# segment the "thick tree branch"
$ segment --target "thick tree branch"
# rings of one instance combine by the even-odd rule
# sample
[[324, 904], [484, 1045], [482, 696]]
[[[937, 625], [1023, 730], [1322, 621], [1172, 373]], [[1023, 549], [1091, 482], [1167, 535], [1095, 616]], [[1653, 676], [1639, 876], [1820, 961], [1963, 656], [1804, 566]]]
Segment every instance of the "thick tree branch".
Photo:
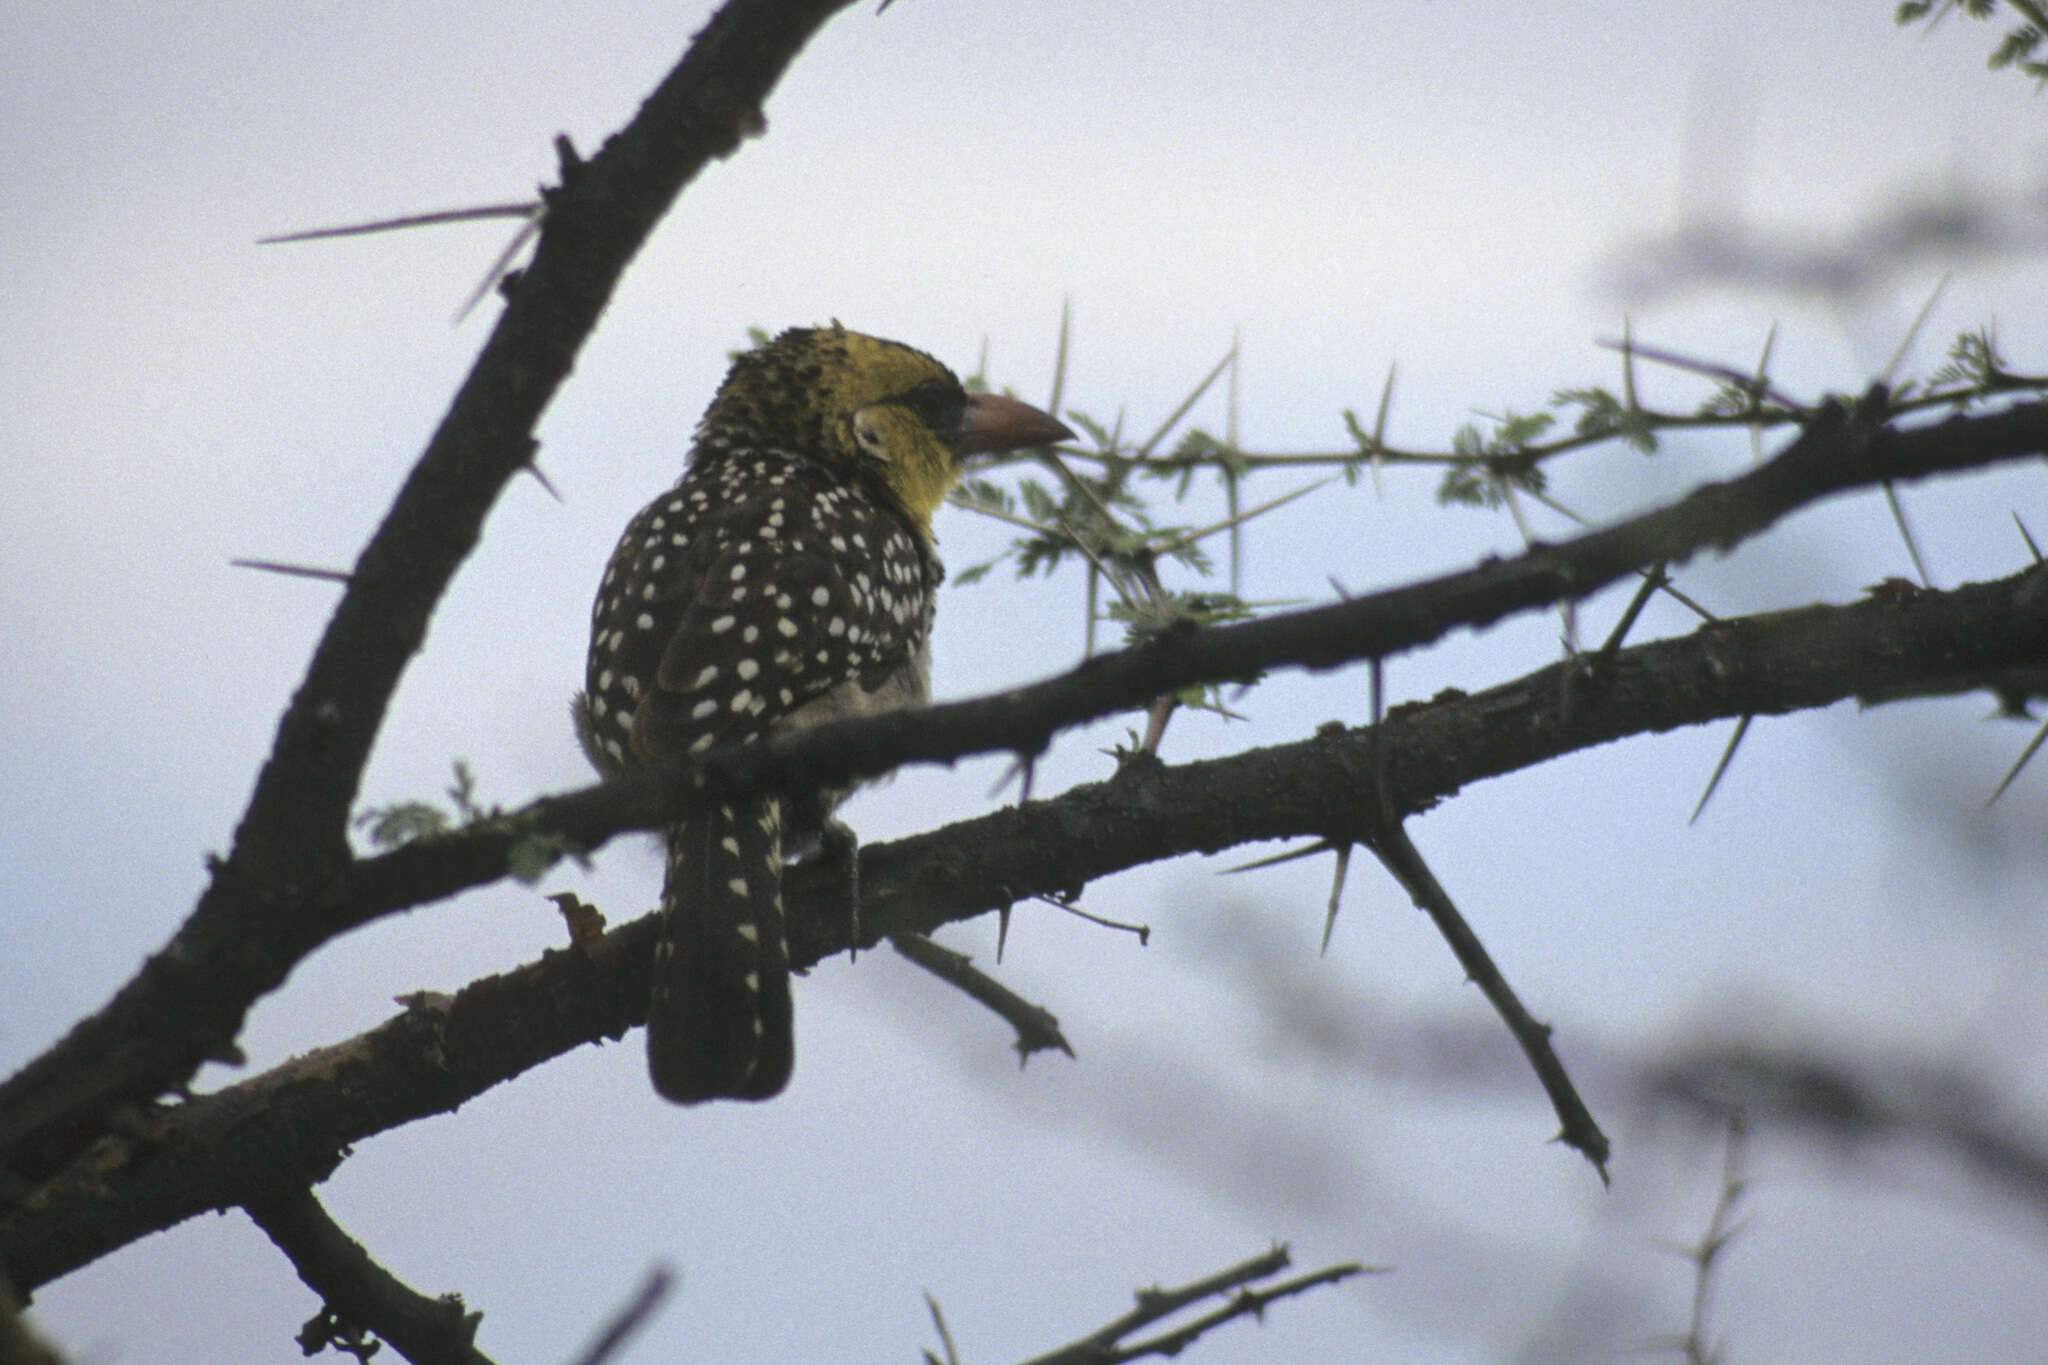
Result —
[[532, 456], [533, 430], [632, 257], [688, 180], [762, 126], [761, 106], [785, 68], [820, 25], [850, 0], [729, 0], [631, 122], [588, 164], [564, 156], [563, 186], [550, 193], [541, 240], [492, 336], [384, 521], [362, 554], [302, 684], [286, 712], [229, 854], [176, 937], [105, 1007], [0, 1089], [0, 1165], [27, 1176], [51, 1167], [101, 1131], [111, 1110], [184, 1084], [204, 1058], [230, 1050], [248, 1007], [320, 941], [323, 912], [346, 897], [350, 857], [345, 827], [361, 773], [399, 676], [423, 640], [428, 618], [502, 488]]
[[[2048, 660], [2048, 567], [2005, 580], [1899, 600], [1874, 599], [1719, 623], [1688, 636], [1554, 665], [1478, 695], [1452, 693], [1394, 709], [1380, 727], [1324, 733], [1297, 743], [1181, 766], [1135, 761], [1111, 779], [908, 839], [862, 848], [863, 948], [884, 934], [928, 931], [1035, 894], [1079, 890], [1089, 881], [1148, 861], [1292, 836], [1355, 843], [1389, 811], [1399, 817], [1424, 810], [1465, 785], [1618, 739], [1748, 714], [1778, 715], [1856, 698], [2018, 688]], [[142, 1137], [113, 1138], [39, 1192], [35, 1204], [0, 1216], [0, 1271], [28, 1290], [150, 1232], [251, 1196], [254, 1176], [316, 1183], [337, 1167], [349, 1144], [408, 1121], [453, 1109], [493, 1085], [584, 1043], [619, 1037], [644, 1017], [652, 924], [644, 920], [447, 996], [424, 999], [380, 1027], [214, 1094], [153, 1112]], [[795, 867], [788, 882], [793, 962], [805, 966], [849, 946], [841, 887], [826, 869]], [[485, 831], [414, 850], [416, 872], [433, 875], [435, 851], [461, 865], [504, 835]], [[608, 787], [568, 799], [588, 819], [619, 792]]]
[[591, 848], [622, 829], [650, 827], [714, 793], [840, 785], [914, 761], [946, 761], [992, 748], [1038, 753], [1061, 727], [1134, 707], [1184, 686], [1249, 677], [1281, 666], [1332, 667], [1424, 645], [1460, 625], [1483, 625], [1515, 611], [1589, 593], [1646, 564], [1679, 562], [1706, 546], [1728, 547], [1807, 502], [1847, 489], [1974, 467], [2048, 451], [2048, 403], [2037, 402], [1902, 430], [1885, 427], [1882, 395], [1875, 392], [1853, 409], [1830, 403], [1780, 455], [1737, 479], [1704, 487], [1668, 507], [1566, 542], [1411, 586], [1234, 626], [1168, 633], [1138, 648], [1101, 656], [1058, 678], [979, 701], [816, 728], [768, 745], [712, 756], [702, 792], [688, 774], [642, 775], [606, 790], [538, 803], [491, 835], [447, 841], [354, 865], [309, 855], [305, 876], [259, 888], [233, 859], [220, 867], [197, 912], [110, 1005], [0, 1089], [0, 1167], [34, 1179], [99, 1134], [117, 1101], [140, 1101], [185, 1079], [200, 1056], [227, 1050], [246, 1008], [322, 941], [377, 916], [501, 876], [517, 840], [553, 830]]
[[[721, 796], [847, 785], [917, 762], [944, 763], [989, 751], [1037, 752], [1056, 731], [1147, 704], [1157, 695], [1291, 665], [1325, 668], [1388, 655], [1440, 637], [1452, 628], [1497, 620], [1537, 582], [1582, 581], [1587, 592], [1633, 570], [1614, 570], [1593, 581], [1596, 565], [1607, 561], [1611, 536], [1651, 544], [1645, 563], [1673, 562], [1736, 533], [1724, 505], [1747, 506], [1761, 496], [1751, 482], [1812, 490], [1811, 482], [1771, 473], [1785, 459], [1847, 463], [1848, 451], [1801, 456], [1804, 438], [1776, 460], [1731, 483], [1706, 486], [1678, 503], [1614, 528], [1435, 580], [1243, 624], [1181, 633], [1137, 648], [1099, 656], [1046, 681], [973, 700], [816, 727], [760, 746], [708, 756], [702, 790], [688, 774], [636, 773], [613, 783], [539, 801], [495, 824], [358, 862], [348, 895], [309, 910], [321, 940], [379, 917], [499, 879], [521, 840], [550, 836], [591, 851], [621, 832], [650, 829]], [[1884, 464], [1902, 480], [2048, 450], [2048, 402], [2005, 413], [1959, 418], [1913, 432], [1910, 452], [1894, 451]], [[1827, 679], [1871, 700], [1889, 699], [1925, 685], [1938, 695], [1981, 686], [2026, 695], [2048, 678], [2048, 652], [2030, 662], [2011, 661], [2008, 678], [1905, 675], [1896, 681]], [[1791, 508], [1774, 505], [1733, 520], [1767, 523]], [[1828, 658], [1846, 666], [1854, 656], [1838, 644]], [[1881, 480], [1875, 467], [1865, 467], [1864, 485]]]
[[[1866, 418], [1833, 405], [1778, 456], [1735, 480], [1705, 486], [1667, 507], [1556, 545], [1539, 544], [1521, 556], [1334, 604], [1228, 626], [1168, 633], [1139, 647], [1098, 656], [1051, 680], [984, 699], [820, 727], [761, 746], [714, 756], [712, 791], [737, 792], [841, 785], [913, 762], [949, 762], [971, 754], [1002, 749], [1034, 755], [1060, 730], [1098, 717], [1146, 707], [1158, 696], [1191, 686], [1245, 679], [1282, 667], [1328, 668], [1390, 656], [1431, 643], [1461, 626], [1484, 626], [1514, 613], [1590, 594], [1650, 564], [1678, 564], [1705, 548], [1725, 549], [1765, 529], [1795, 508], [1848, 489], [1900, 482], [2048, 453], [2048, 401], [1901, 431], [1868, 426]], [[676, 781], [671, 811], [705, 799]]]

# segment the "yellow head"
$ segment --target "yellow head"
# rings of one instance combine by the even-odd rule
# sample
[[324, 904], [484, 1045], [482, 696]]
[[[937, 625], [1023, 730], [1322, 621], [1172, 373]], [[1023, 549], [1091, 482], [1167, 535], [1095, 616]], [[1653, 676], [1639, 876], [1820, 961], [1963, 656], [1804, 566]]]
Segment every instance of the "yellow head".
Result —
[[1069, 437], [1072, 433], [1050, 416], [1013, 399], [967, 392], [953, 373], [930, 355], [905, 345], [846, 330], [835, 321], [829, 328], [788, 330], [766, 345], [737, 357], [698, 429], [698, 442], [704, 450], [770, 448], [869, 476], [922, 531], [960, 474], [962, 459], [969, 454], [1013, 450]]

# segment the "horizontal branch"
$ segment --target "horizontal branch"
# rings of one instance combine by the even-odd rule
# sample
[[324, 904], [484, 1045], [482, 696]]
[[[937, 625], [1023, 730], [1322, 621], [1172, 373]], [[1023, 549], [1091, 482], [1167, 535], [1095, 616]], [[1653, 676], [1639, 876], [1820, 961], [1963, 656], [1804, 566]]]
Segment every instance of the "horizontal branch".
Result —
[[1907, 444], [1879, 459], [1857, 456], [1874, 439], [1837, 415], [1824, 438], [1808, 432], [1777, 458], [1735, 481], [1703, 487], [1673, 505], [1602, 531], [1445, 577], [1248, 623], [1173, 633], [1132, 649], [1100, 655], [1055, 678], [981, 698], [815, 727], [763, 745], [708, 755], [701, 790], [690, 773], [639, 772], [607, 785], [534, 803], [493, 829], [439, 845], [421, 844], [358, 863], [348, 903], [336, 905], [330, 933], [501, 877], [519, 841], [554, 831], [579, 848], [594, 849], [618, 833], [652, 828], [724, 796], [851, 785], [912, 763], [942, 763], [992, 751], [1040, 753], [1056, 733], [1190, 687], [1250, 678], [1287, 665], [1321, 669], [1392, 655], [1431, 642], [1458, 626], [1485, 625], [1514, 611], [1592, 592], [1643, 566], [1679, 562], [1705, 546], [1724, 546], [1766, 527], [1799, 503], [1850, 487], [1908, 480], [2048, 451], [2048, 402], [2006, 412], [1947, 421], [1886, 438]]
[[[862, 851], [863, 948], [886, 934], [928, 931], [1034, 895], [1078, 892], [1087, 882], [1149, 861], [1294, 836], [1353, 843], [1381, 817], [1377, 785], [1396, 817], [1423, 811], [1463, 786], [1625, 737], [1740, 716], [1791, 713], [1846, 700], [1991, 689], [2006, 695], [2038, 694], [2048, 646], [2048, 568], [1993, 583], [1738, 619], [1613, 654], [1567, 660], [1479, 694], [1452, 693], [1394, 709], [1382, 724], [1189, 765], [1133, 761], [1109, 780]], [[52, 1180], [33, 1206], [0, 1216], [0, 1272], [27, 1290], [189, 1216], [261, 1195], [251, 1180], [317, 1182], [333, 1171], [351, 1143], [417, 1118], [451, 1110], [496, 1084], [582, 1044], [618, 1038], [644, 1018], [652, 927], [646, 919], [444, 997], [425, 998], [376, 1029], [213, 1094], [155, 1111], [142, 1132]], [[795, 867], [788, 883], [793, 963], [802, 967], [848, 947], [841, 881], [824, 868]], [[424, 875], [438, 855], [460, 865], [497, 832], [408, 849]], [[557, 803], [587, 815], [620, 793], [604, 788]]]
[[1781, 1034], [1708, 1038], [1651, 1065], [1638, 1082], [1648, 1102], [1719, 1122], [1740, 1120], [1757, 1129], [1768, 1123], [1823, 1138], [1831, 1158], [1888, 1143], [1911, 1145], [1916, 1165], [1929, 1147], [1984, 1183], [1996, 1197], [2022, 1206], [2032, 1213], [2036, 1229], [2048, 1211], [2048, 1139], [2037, 1119], [2004, 1098], [1988, 1067], [1973, 1067], [1968, 1057], [1944, 1056], [1936, 1060], [1878, 1046], [1862, 1057], [1811, 1041], [1789, 1040]]
[[185, 1080], [191, 1055], [232, 1047], [214, 1028], [236, 1020], [297, 961], [329, 938], [371, 919], [504, 876], [521, 841], [552, 832], [590, 850], [623, 830], [650, 828], [719, 794], [844, 785], [916, 761], [944, 762], [990, 750], [1041, 751], [1057, 731], [1193, 685], [1249, 678], [1285, 665], [1326, 668], [1424, 645], [1460, 625], [1483, 625], [1517, 610], [1589, 593], [1646, 564], [1679, 561], [1705, 547], [1729, 547], [1806, 502], [1850, 488], [1971, 468], [2048, 451], [2048, 402], [1899, 430], [1885, 428], [1874, 397], [1855, 410], [1832, 404], [1777, 457], [1733, 481], [1707, 485], [1670, 506], [1569, 541], [1407, 587], [1237, 625], [1167, 633], [1141, 646], [1093, 658], [1063, 676], [987, 698], [820, 727], [761, 746], [708, 756], [701, 790], [687, 773], [642, 773], [602, 788], [544, 800], [493, 826], [355, 863], [289, 889], [242, 884], [234, 864], [223, 865], [193, 918], [108, 1007], [0, 1089], [0, 1166], [30, 1180], [44, 1174], [103, 1131], [114, 1099], [139, 1101]]

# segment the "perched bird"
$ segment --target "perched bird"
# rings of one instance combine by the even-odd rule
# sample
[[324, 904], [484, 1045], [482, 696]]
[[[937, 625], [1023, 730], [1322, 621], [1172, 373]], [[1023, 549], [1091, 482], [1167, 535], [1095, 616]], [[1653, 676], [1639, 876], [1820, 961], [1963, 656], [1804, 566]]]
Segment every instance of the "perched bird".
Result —
[[[834, 325], [789, 331], [736, 359], [699, 425], [682, 479], [632, 519], [610, 560], [595, 599], [585, 685], [572, 706], [582, 748], [602, 774], [686, 762], [711, 750], [837, 719], [925, 703], [928, 695], [930, 633], [941, 570], [931, 520], [970, 455], [1046, 444], [1073, 434], [1051, 416], [1013, 398], [969, 393], [945, 365], [913, 348]], [[768, 1099], [785, 1087], [794, 1059], [782, 888], [783, 856], [817, 838], [843, 791], [804, 801], [753, 799], [719, 806], [670, 826], [648, 1026], [649, 1065], [656, 1091], [681, 1104], [717, 1098]]]

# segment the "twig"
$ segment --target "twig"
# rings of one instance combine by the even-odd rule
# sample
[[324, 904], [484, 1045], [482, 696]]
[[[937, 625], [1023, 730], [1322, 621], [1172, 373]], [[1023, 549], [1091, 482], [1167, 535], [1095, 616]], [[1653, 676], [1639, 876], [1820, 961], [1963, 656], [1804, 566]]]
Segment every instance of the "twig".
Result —
[[1730, 1118], [1721, 1189], [1709, 1217], [1708, 1226], [1699, 1243], [1683, 1250], [1694, 1265], [1693, 1291], [1687, 1331], [1679, 1343], [1688, 1365], [1711, 1365], [1720, 1358], [1718, 1349], [1708, 1343], [1712, 1291], [1722, 1254], [1743, 1228], [1735, 1219], [1735, 1211], [1749, 1188], [1743, 1173], [1746, 1124], [1739, 1114]]
[[321, 1298], [334, 1317], [368, 1328], [416, 1365], [489, 1365], [489, 1359], [475, 1348], [474, 1337], [482, 1313], [466, 1311], [459, 1294], [430, 1298], [410, 1288], [373, 1260], [365, 1249], [335, 1223], [308, 1187], [290, 1185], [245, 1200], [244, 1208], [292, 1263], [301, 1280]]
[[1769, 398], [1790, 413], [1798, 413], [1806, 410], [1804, 405], [1764, 384], [1758, 376], [1661, 348], [1647, 346], [1625, 337], [1619, 340], [1603, 339], [1596, 344], [1672, 367], [1715, 379], [1746, 392]]
[[[1291, 1264], [1287, 1246], [1279, 1245], [1266, 1253], [1189, 1284], [1173, 1289], [1154, 1288], [1137, 1291], [1135, 1308], [1085, 1337], [1028, 1361], [1023, 1365], [1113, 1365], [1152, 1354], [1170, 1358], [1212, 1328], [1238, 1317], [1259, 1316], [1270, 1303], [1320, 1285], [1337, 1283], [1368, 1270], [1354, 1263], [1339, 1264], [1259, 1291], [1243, 1287], [1281, 1272]], [[1182, 1327], [1144, 1342], [1124, 1343], [1125, 1337], [1203, 1300], [1224, 1295], [1238, 1289], [1225, 1305]]]
[[612, 1358], [632, 1335], [638, 1331], [655, 1312], [673, 1287], [676, 1276], [669, 1267], [658, 1264], [651, 1267], [633, 1298], [620, 1308], [591, 1344], [571, 1365], [600, 1365]]
[[892, 935], [889, 942], [902, 956], [981, 1003], [1009, 1023], [1017, 1035], [1014, 1044], [1022, 1065], [1034, 1051], [1057, 1048], [1072, 1059], [1074, 1052], [1060, 1030], [1058, 1020], [1050, 1010], [1028, 1001], [973, 966], [970, 956], [944, 947], [922, 934], [906, 933]]
[[1389, 820], [1371, 832], [1366, 844], [1404, 887], [1419, 907], [1429, 914], [1466, 973], [1488, 999], [1530, 1061], [1561, 1122], [1560, 1139], [1583, 1154], [1607, 1184], [1608, 1139], [1596, 1123], [1550, 1043], [1551, 1027], [1534, 1019], [1523, 1006], [1485, 948], [1406, 835], [1398, 820]]
[[1033, 898], [1061, 912], [1103, 928], [1134, 935], [1141, 947], [1148, 946], [1151, 929], [1149, 924], [1133, 923], [1114, 920], [1083, 910], [1072, 896], [1063, 893], [1058, 895], [1037, 895]]
[[1317, 1287], [1339, 1283], [1360, 1274], [1384, 1273], [1385, 1268], [1343, 1263], [1287, 1280], [1266, 1289], [1241, 1291], [1226, 1304], [1182, 1327], [1133, 1344], [1115, 1357], [1120, 1360], [1131, 1360], [1151, 1355], [1167, 1358], [1175, 1357], [1191, 1343], [1215, 1327], [1237, 1318], [1248, 1316], [1263, 1322], [1264, 1310], [1272, 1303]]

